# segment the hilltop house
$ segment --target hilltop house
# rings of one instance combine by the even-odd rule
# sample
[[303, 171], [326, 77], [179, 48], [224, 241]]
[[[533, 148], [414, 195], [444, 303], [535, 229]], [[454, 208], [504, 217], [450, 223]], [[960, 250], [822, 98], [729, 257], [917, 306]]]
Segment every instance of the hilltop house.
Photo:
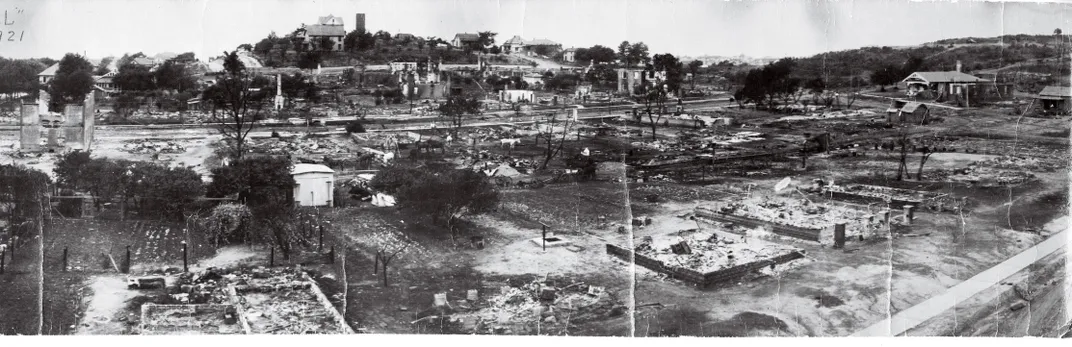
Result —
[[531, 56], [539, 54], [542, 55], [549, 55], [561, 50], [561, 44], [550, 40], [544, 39], [525, 40], [516, 35], [502, 44], [502, 48], [503, 52], [516, 54], [525, 53]]
[[502, 44], [502, 49], [504, 53], [522, 53], [524, 46], [524, 40], [519, 36], [516, 35]]
[[577, 50], [574, 48], [570, 48], [563, 51], [562, 60], [566, 62], [571, 62], [571, 63], [576, 61], [576, 59], [575, 55]]
[[479, 34], [467, 33], [458, 33], [451, 42], [452, 47], [461, 48], [476, 44], [480, 38]]
[[549, 55], [561, 50], [561, 44], [545, 39], [535, 39], [524, 42], [524, 49], [529, 56], [538, 55]]
[[[299, 30], [299, 33], [303, 39], [303, 48], [306, 50], [318, 49], [334, 51], [341, 51], [345, 48], [343, 42], [346, 34], [342, 18], [329, 15], [330, 16], [319, 17], [317, 24], [306, 26]], [[321, 41], [326, 38], [331, 41], [331, 47], [318, 47]]]
[[1043, 111], [1060, 112], [1067, 112], [1072, 110], [1072, 88], [1060, 86], [1046, 86], [1035, 98], [1041, 102]]

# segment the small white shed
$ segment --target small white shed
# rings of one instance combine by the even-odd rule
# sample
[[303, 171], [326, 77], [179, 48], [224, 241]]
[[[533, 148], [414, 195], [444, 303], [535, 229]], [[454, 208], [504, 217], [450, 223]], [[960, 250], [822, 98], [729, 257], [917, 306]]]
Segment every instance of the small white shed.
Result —
[[291, 174], [296, 184], [294, 188], [294, 200], [301, 206], [332, 206], [334, 194], [334, 171], [325, 165], [315, 164], [295, 164]]

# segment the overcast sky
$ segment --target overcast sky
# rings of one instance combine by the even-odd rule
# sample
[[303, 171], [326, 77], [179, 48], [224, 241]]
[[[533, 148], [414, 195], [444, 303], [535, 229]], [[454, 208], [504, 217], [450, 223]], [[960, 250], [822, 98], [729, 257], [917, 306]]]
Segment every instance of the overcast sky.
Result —
[[[680, 55], [804, 56], [826, 51], [871, 46], [912, 45], [940, 39], [971, 36], [989, 37], [1007, 34], [1051, 34], [1056, 27], [1072, 33], [1072, 3], [1004, 3], [968, 1], [910, 2], [903, 0], [807, 1], [505, 0], [135, 0], [1, 0], [0, 7], [8, 12], [0, 41], [0, 57], [58, 57], [67, 52], [84, 52], [93, 58], [141, 51], [151, 55], [161, 52], [195, 52], [199, 58], [218, 55], [243, 43], [254, 43], [273, 31], [283, 35], [303, 23], [314, 24], [318, 16], [332, 14], [343, 18], [347, 32], [353, 28], [355, 13], [366, 13], [366, 28], [449, 39], [459, 32], [495, 31], [499, 44], [514, 35], [555, 40], [567, 47], [600, 44], [614, 48], [622, 40], [647, 42], [652, 54], [667, 52]], [[23, 41], [8, 42], [8, 31], [14, 31]]]

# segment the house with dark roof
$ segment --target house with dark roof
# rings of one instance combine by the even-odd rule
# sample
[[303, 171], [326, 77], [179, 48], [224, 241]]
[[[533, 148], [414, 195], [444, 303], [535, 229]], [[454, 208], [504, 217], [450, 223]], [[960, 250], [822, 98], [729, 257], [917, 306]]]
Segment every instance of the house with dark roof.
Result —
[[925, 124], [929, 122], [929, 109], [927, 105], [922, 103], [902, 100], [894, 100], [891, 105], [887, 110], [887, 122], [891, 124]]
[[1072, 111], [1072, 88], [1063, 86], [1047, 86], [1034, 98], [1040, 101], [1043, 110], [1051, 112], [1065, 112]]
[[[342, 51], [344, 48], [344, 38], [346, 34], [342, 18], [329, 15], [318, 18], [317, 24], [305, 26], [298, 31], [304, 40], [303, 47], [306, 51], [315, 49], [333, 51]], [[325, 42], [329, 45], [326, 47], [322, 46]]]
[[914, 99], [933, 100], [940, 102], [950, 101], [962, 107], [971, 107], [973, 103], [978, 104], [997, 99], [1006, 99], [1012, 96], [1013, 85], [1009, 83], [1000, 83], [961, 72], [961, 64], [958, 60], [955, 71], [936, 71], [914, 72], [900, 82], [905, 85], [906, 95]]
[[451, 40], [451, 45], [454, 47], [465, 47], [474, 44], [478, 42], [480, 38], [479, 34], [469, 33], [459, 33]]

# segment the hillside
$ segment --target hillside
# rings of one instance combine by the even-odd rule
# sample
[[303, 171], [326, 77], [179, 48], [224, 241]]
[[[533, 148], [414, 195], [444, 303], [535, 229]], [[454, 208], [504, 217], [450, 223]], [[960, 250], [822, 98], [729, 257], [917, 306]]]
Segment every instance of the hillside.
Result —
[[958, 61], [962, 62], [962, 71], [1017, 84], [1021, 91], [1031, 92], [1048, 84], [1067, 84], [1069, 71], [1067, 57], [1072, 45], [1067, 36], [1039, 35], [1007, 35], [1002, 37], [978, 38], [973, 37], [948, 39], [905, 47], [865, 47], [856, 49], [823, 53], [799, 59], [793, 74], [803, 79], [826, 78], [828, 84], [846, 83], [854, 76], [867, 79], [871, 72], [886, 67], [901, 68], [912, 57], [923, 59], [918, 71], [943, 71], [954, 70]]

